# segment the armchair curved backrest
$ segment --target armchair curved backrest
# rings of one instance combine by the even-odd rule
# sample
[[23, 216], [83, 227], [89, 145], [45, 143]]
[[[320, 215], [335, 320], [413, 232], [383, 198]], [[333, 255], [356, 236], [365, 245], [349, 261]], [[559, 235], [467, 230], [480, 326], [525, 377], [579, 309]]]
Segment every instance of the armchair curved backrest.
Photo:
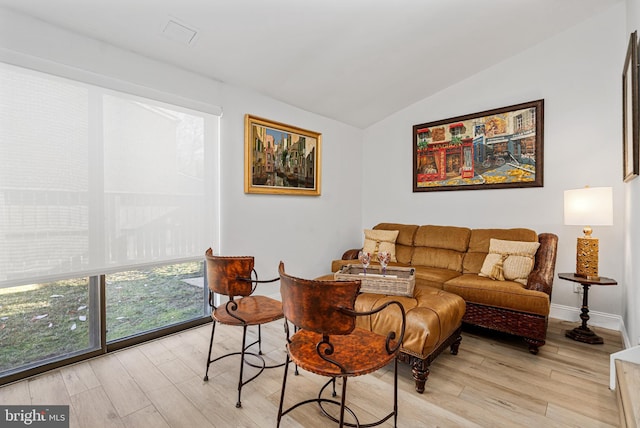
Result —
[[250, 256], [214, 256], [211, 247], [206, 251], [205, 256], [207, 267], [207, 281], [209, 290], [218, 294], [229, 296], [232, 300], [235, 296], [245, 297], [251, 295], [254, 289], [251, 279], [254, 271], [254, 257]]
[[279, 269], [284, 316], [296, 326], [302, 329], [328, 335], [345, 335], [351, 333], [355, 327], [355, 316], [341, 312], [345, 309], [353, 311], [355, 305], [355, 301], [361, 285], [361, 281], [319, 281], [296, 278], [285, 273], [284, 268], [284, 263], [280, 262]]

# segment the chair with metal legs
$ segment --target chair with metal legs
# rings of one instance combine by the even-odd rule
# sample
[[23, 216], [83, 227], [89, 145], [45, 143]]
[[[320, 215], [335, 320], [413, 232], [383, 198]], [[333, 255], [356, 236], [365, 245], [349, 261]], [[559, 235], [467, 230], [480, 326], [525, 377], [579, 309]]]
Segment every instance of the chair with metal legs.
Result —
[[[405, 325], [405, 310], [398, 301], [390, 301], [370, 311], [357, 313], [354, 309], [355, 301], [361, 285], [361, 281], [321, 281], [296, 278], [285, 273], [282, 261], [279, 267], [281, 292], [287, 340], [287, 355], [277, 419], [278, 428], [284, 415], [304, 404], [317, 403], [323, 415], [342, 426], [359, 427], [370, 427], [378, 425], [393, 417], [395, 427], [397, 423], [397, 355], [404, 337]], [[361, 424], [354, 412], [345, 405], [348, 378], [374, 372], [394, 361], [393, 410], [378, 421]], [[320, 389], [317, 398], [301, 401], [283, 410], [289, 361], [293, 361], [301, 369], [330, 378]], [[356, 327], [356, 316], [372, 316], [384, 310], [398, 310], [401, 316], [395, 317], [399, 322], [391, 327], [387, 336]], [[330, 384], [333, 388], [332, 397], [336, 396], [336, 378], [342, 379], [341, 401], [323, 397], [323, 393]], [[326, 411], [325, 407], [328, 403], [339, 406], [339, 419]], [[345, 411], [351, 415], [356, 423], [344, 422]], [[289, 321], [296, 327], [295, 333], [289, 338]]]
[[[254, 266], [254, 257], [248, 256], [215, 256], [210, 248], [205, 252], [206, 266], [206, 278], [209, 290], [209, 303], [212, 309], [212, 317], [213, 321], [204, 382], [209, 380], [208, 374], [210, 365], [219, 360], [234, 355], [240, 355], [240, 365], [236, 408], [241, 408], [241, 395], [242, 387], [259, 376], [266, 369], [270, 368], [281, 367], [284, 363], [268, 366], [262, 356], [261, 341], [261, 325], [270, 322], [283, 318], [282, 305], [278, 300], [265, 296], [253, 295], [258, 283], [276, 282], [279, 278], [259, 282]], [[231, 352], [212, 359], [211, 355], [213, 346], [216, 323], [243, 327], [242, 347], [239, 352]], [[257, 326], [257, 340], [246, 345], [248, 326]], [[248, 379], [243, 379], [244, 368], [245, 364], [260, 370]], [[218, 306], [215, 305], [214, 294], [228, 296], [228, 301]], [[258, 348], [257, 352], [249, 352], [248, 349], [257, 344]], [[251, 355], [258, 363], [251, 362], [246, 359], [246, 355]]]

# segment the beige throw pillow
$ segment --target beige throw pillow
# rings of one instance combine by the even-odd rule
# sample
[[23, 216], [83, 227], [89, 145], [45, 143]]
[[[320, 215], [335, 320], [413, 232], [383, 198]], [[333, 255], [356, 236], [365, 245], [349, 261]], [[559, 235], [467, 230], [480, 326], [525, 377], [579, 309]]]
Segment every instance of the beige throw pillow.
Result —
[[395, 230], [391, 231], [387, 230], [373, 230], [365, 229], [364, 231], [365, 239], [363, 247], [363, 251], [370, 253], [372, 261], [377, 261], [377, 253], [381, 251], [387, 251], [390, 253], [392, 262], [397, 262], [395, 244], [399, 231]]
[[536, 252], [540, 245], [538, 242], [527, 242], [490, 239], [490, 245], [489, 252], [485, 259], [479, 275], [497, 280], [511, 280], [526, 285], [528, 277], [532, 270], [534, 265], [534, 259]]

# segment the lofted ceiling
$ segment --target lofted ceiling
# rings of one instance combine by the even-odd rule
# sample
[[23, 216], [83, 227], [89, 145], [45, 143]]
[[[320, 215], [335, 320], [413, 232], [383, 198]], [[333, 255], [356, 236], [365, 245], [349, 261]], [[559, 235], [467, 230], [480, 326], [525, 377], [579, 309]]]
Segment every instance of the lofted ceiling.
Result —
[[[66, 29], [229, 84], [248, 88], [295, 106], [360, 128], [364, 128], [408, 106], [577, 24], [623, 0], [0, 0], [1, 6]], [[184, 42], [177, 39], [186, 35]]]

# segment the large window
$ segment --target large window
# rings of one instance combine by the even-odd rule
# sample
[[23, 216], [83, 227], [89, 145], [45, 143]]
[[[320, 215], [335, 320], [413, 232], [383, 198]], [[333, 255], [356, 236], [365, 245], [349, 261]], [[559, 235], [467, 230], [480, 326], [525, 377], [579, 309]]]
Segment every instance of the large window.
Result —
[[[219, 118], [213, 114], [83, 83], [0, 63], [0, 345], [3, 349], [0, 372], [31, 366], [37, 362], [86, 350], [107, 349], [104, 343], [206, 316], [206, 294], [202, 282], [202, 257], [215, 238], [215, 193], [214, 170]], [[52, 336], [61, 343], [51, 352], [30, 352], [11, 360], [4, 357], [7, 342], [15, 345], [18, 333], [31, 345]], [[64, 305], [64, 317], [56, 310]], [[106, 320], [99, 316], [104, 309]]]

